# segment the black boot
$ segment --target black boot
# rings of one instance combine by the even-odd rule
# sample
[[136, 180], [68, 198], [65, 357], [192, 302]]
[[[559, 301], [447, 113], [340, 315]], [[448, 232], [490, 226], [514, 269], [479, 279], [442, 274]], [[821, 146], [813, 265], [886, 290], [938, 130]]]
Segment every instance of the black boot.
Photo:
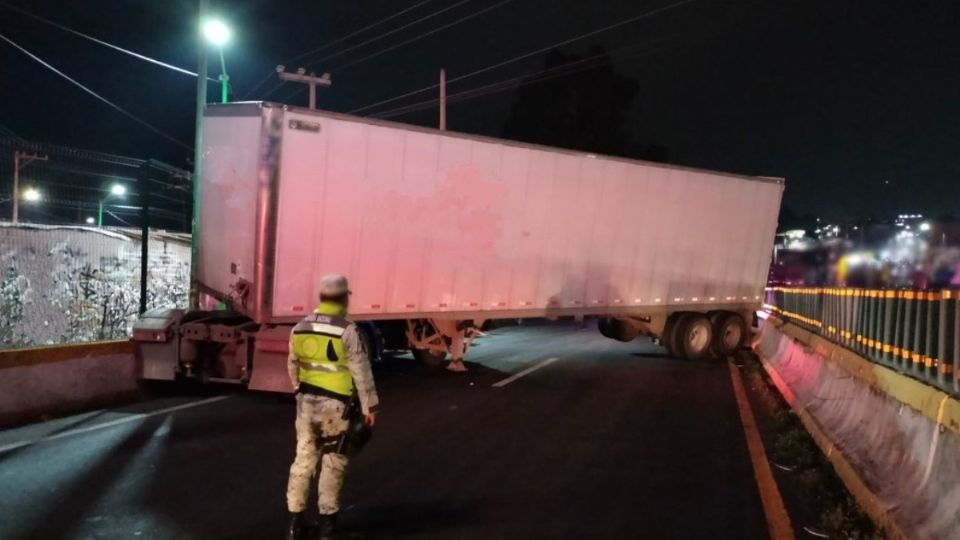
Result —
[[290, 512], [286, 536], [286, 540], [300, 540], [303, 536], [304, 517], [302, 512], [296, 513]]
[[320, 517], [319, 527], [320, 533], [320, 540], [335, 540], [339, 537], [336, 534], [337, 513], [325, 515], [321, 514]]

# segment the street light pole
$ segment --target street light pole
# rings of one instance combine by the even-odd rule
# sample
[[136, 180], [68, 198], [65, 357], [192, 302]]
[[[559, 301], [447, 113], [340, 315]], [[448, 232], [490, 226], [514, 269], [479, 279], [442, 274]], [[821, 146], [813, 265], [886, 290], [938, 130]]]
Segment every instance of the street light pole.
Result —
[[119, 184], [114, 184], [110, 189], [106, 196], [105, 196], [99, 200], [98, 209], [98, 214], [97, 227], [102, 229], [103, 217], [103, 209], [106, 202], [113, 196], [123, 196], [125, 192], [125, 187]]
[[195, 130], [195, 140], [194, 169], [192, 179], [192, 189], [193, 201], [191, 231], [191, 275], [190, 306], [194, 308], [198, 307], [199, 297], [197, 287], [199, 256], [201, 185], [203, 150], [203, 115], [205, 107], [207, 90], [206, 84], [208, 72], [207, 61], [207, 46], [203, 32], [203, 25], [206, 20], [208, 0], [199, 0], [199, 16], [196, 27], [196, 33], [198, 48], [198, 57]]
[[222, 46], [218, 46], [221, 68], [220, 80], [221, 82], [221, 103], [228, 103], [229, 76], [228, 76], [225, 64], [225, 60]]

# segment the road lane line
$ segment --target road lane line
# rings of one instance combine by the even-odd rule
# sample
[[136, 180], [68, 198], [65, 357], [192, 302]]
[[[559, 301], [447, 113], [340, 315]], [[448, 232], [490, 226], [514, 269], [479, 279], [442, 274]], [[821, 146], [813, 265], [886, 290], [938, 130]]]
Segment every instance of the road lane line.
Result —
[[738, 369], [733, 363], [728, 362], [735, 396], [753, 468], [756, 481], [759, 491], [770, 537], [774, 540], [794, 540], [795, 537], [789, 516], [786, 510], [767, 458], [765, 450]]
[[138, 420], [200, 406], [220, 401], [226, 399], [231, 396], [218, 396], [211, 398], [170, 407], [147, 413], [140, 413], [110, 421], [95, 425], [66, 431], [47, 436], [39, 437], [8, 444], [0, 447], [0, 454], [34, 444], [46, 442], [84, 433], [90, 432], [111, 427]]
[[550, 364], [559, 360], [559, 357], [552, 357], [542, 362], [504, 379], [493, 384], [492, 387], [503, 387], [521, 378]]

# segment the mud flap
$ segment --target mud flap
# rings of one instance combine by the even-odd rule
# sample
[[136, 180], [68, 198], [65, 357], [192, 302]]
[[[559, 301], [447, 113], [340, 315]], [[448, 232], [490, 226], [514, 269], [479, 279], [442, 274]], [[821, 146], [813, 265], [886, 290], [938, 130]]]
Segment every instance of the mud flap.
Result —
[[253, 355], [251, 376], [248, 386], [252, 390], [287, 393], [293, 393], [294, 389], [291, 384], [287, 370], [287, 363], [291, 326], [277, 326], [263, 329], [256, 333], [256, 338]]

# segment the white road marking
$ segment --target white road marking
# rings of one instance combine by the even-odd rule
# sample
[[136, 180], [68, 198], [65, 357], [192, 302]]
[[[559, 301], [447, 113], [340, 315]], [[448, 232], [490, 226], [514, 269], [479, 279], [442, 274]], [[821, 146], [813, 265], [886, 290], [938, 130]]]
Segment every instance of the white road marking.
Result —
[[220, 401], [228, 398], [230, 396], [218, 396], [215, 397], [170, 407], [147, 413], [141, 413], [94, 425], [70, 430], [46, 436], [29, 439], [8, 444], [0, 447], [0, 454], [23, 447], [39, 443], [46, 442], [84, 433], [90, 432], [111, 427], [122, 424], [151, 417], [170, 413], [185, 409], [196, 407]]
[[559, 360], [557, 357], [552, 357], [542, 362], [491, 385], [494, 387], [503, 387], [521, 378], [550, 364]]

